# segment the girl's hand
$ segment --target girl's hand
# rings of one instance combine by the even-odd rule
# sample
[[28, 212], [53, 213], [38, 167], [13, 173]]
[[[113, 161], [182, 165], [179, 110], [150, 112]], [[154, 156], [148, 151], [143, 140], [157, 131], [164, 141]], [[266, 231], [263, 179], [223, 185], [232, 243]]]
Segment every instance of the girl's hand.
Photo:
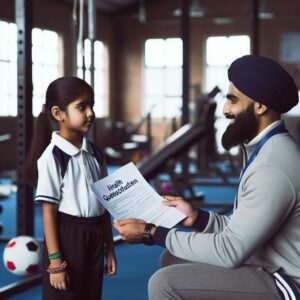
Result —
[[167, 206], [174, 207], [187, 216], [181, 223], [183, 225], [187, 227], [191, 227], [195, 222], [198, 215], [198, 210], [191, 204], [186, 201], [181, 197], [169, 196], [163, 196], [164, 200], [162, 203]]
[[51, 286], [55, 288], [56, 289], [62, 290], [66, 290], [69, 286], [69, 275], [66, 271], [64, 272], [54, 274], [50, 274], [50, 282]]
[[106, 256], [106, 265], [104, 269], [104, 270], [105, 275], [112, 276], [110, 275], [115, 275], [117, 271], [117, 262], [115, 254], [113, 249], [107, 249]]

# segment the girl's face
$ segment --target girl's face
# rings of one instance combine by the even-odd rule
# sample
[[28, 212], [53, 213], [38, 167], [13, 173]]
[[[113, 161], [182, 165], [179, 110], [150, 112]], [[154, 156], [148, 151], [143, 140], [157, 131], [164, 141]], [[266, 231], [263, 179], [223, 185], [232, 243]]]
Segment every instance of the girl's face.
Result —
[[87, 100], [77, 99], [69, 104], [66, 109], [65, 114], [65, 120], [64, 125], [67, 130], [74, 131], [85, 134], [91, 127], [95, 119], [95, 116], [93, 108], [94, 104], [94, 100]]

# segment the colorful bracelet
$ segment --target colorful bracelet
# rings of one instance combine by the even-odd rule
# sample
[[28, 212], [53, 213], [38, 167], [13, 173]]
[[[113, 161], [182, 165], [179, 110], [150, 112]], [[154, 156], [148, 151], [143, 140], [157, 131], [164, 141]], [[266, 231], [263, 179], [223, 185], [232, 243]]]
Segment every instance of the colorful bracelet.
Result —
[[55, 274], [60, 273], [65, 271], [67, 267], [67, 263], [65, 260], [62, 264], [56, 267], [53, 267], [49, 266], [47, 270], [47, 272], [51, 274]]
[[60, 258], [62, 255], [60, 252], [54, 252], [56, 253], [52, 253], [48, 255], [49, 260]]

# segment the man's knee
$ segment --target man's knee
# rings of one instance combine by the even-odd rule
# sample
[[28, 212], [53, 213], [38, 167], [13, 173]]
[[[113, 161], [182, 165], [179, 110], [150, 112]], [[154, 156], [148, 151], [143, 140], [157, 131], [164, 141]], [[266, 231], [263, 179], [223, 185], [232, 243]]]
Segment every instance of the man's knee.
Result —
[[163, 251], [160, 257], [160, 268], [162, 268], [171, 264], [171, 256], [172, 256], [169, 251], [165, 250], [166, 251]]
[[170, 284], [168, 276], [168, 272], [166, 272], [166, 268], [164, 268], [157, 271], [157, 272], [152, 275], [148, 283], [148, 291], [149, 299], [152, 300], [158, 300], [171, 299], [168, 295], [170, 290], [172, 290], [172, 288]]
[[166, 250], [161, 254], [160, 259], [160, 267], [163, 268], [167, 266], [173, 265], [175, 264], [180, 264], [189, 262], [185, 260], [184, 260], [173, 255], [167, 250]]

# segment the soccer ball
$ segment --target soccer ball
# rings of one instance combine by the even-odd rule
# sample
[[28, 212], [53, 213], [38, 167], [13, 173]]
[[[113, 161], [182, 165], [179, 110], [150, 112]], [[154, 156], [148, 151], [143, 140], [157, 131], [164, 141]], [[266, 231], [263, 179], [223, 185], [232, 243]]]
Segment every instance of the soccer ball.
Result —
[[7, 244], [4, 250], [3, 257], [4, 264], [8, 271], [14, 274], [23, 276], [24, 275], [28, 275], [33, 273], [39, 269], [39, 265], [41, 260], [41, 248], [39, 244], [36, 240], [29, 236], [19, 236], [10, 240]]

